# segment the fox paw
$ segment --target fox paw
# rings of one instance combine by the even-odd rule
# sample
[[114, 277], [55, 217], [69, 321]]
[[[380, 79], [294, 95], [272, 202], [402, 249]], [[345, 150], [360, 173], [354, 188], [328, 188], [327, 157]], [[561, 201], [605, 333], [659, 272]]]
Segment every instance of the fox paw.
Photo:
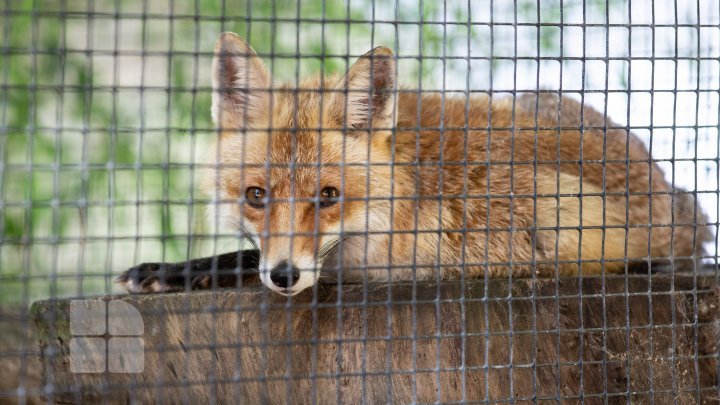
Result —
[[130, 293], [156, 293], [180, 291], [186, 290], [186, 277], [190, 278], [189, 288], [194, 290], [199, 289], [209, 289], [211, 282], [211, 278], [210, 274], [195, 274], [187, 275], [180, 270], [172, 269], [166, 264], [162, 263], [144, 263], [124, 271], [114, 282]]

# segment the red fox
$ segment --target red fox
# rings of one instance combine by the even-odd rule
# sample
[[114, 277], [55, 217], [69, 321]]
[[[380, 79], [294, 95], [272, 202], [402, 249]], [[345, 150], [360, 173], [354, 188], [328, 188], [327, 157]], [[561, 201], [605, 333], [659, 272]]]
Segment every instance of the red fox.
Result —
[[710, 232], [694, 226], [704, 218], [691, 194], [675, 193], [641, 141], [594, 110], [575, 101], [550, 94], [503, 98], [427, 93], [398, 89], [396, 61], [390, 48], [378, 47], [360, 57], [343, 76], [312, 77], [295, 86], [278, 86], [253, 48], [234, 33], [223, 33], [216, 43], [212, 68], [212, 116], [218, 130], [219, 147], [212, 149], [213, 172], [204, 186], [216, 199], [217, 216], [248, 234], [259, 250], [259, 278], [269, 289], [291, 296], [317, 283], [322, 268], [338, 266], [343, 281], [381, 281], [493, 277], [589, 274], [621, 272], [629, 265], [659, 260], [694, 259]]

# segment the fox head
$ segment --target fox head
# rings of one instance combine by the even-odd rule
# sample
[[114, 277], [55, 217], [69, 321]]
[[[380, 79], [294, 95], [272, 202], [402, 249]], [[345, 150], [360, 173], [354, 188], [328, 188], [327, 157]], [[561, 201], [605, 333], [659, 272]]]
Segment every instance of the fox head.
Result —
[[267, 287], [282, 294], [293, 295], [315, 284], [325, 260], [338, 244], [348, 240], [349, 235], [367, 234], [375, 228], [386, 226], [389, 220], [388, 197], [391, 191], [391, 135], [396, 122], [396, 65], [391, 49], [378, 47], [360, 57], [343, 76], [314, 77], [291, 86], [275, 85], [269, 71], [252, 47], [234, 33], [222, 33], [215, 46], [212, 67], [212, 115], [218, 134], [217, 147], [212, 150], [214, 165], [212, 180], [208, 181], [220, 219], [248, 236], [260, 251], [260, 278]]

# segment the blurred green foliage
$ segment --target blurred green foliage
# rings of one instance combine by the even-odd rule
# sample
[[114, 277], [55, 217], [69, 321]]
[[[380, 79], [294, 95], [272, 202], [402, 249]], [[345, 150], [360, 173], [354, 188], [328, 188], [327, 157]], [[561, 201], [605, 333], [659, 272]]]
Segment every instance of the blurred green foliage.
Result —
[[[41, 297], [111, 292], [111, 278], [123, 269], [142, 261], [173, 261], [242, 247], [242, 241], [234, 237], [214, 238], [205, 224], [202, 194], [196, 188], [198, 173], [190, 163], [202, 161], [201, 149], [213, 139], [210, 117], [209, 66], [213, 42], [221, 31], [234, 31], [246, 38], [265, 59], [277, 79], [286, 81], [317, 72], [336, 73], [344, 71], [354, 57], [380, 44], [392, 47], [400, 57], [401, 81], [408, 85], [439, 89], [445, 86], [438, 72], [444, 69], [464, 88], [469, 63], [460, 57], [506, 52], [502, 40], [518, 41], [503, 31], [490, 31], [489, 24], [496, 12], [510, 20], [560, 22], [560, 2], [546, 2], [540, 11], [536, 0], [494, 5], [502, 10], [490, 10], [490, 2], [383, 1], [255, 0], [140, 1], [19, 0], [5, 3], [0, 18], [0, 205], [0, 302], [24, 302]], [[536, 37], [523, 41], [533, 53], [536, 40], [542, 52], [558, 53], [559, 29], [541, 29]], [[504, 67], [494, 63], [480, 66], [480, 72]], [[588, 6], [604, 10], [604, 1], [591, 1]], [[452, 61], [420, 57], [460, 56]], [[488, 24], [467, 25], [468, 19]], [[493, 48], [490, 37], [498, 41]]]

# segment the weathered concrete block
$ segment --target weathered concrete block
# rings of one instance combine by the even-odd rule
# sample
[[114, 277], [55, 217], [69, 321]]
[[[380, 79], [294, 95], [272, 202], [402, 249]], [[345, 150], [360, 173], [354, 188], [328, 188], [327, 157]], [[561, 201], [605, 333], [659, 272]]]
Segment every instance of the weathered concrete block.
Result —
[[[37, 324], [43, 356], [44, 382], [48, 399], [58, 402], [99, 401], [125, 403], [129, 401], [202, 403], [209, 398], [223, 402], [276, 403], [352, 403], [419, 402], [548, 398], [615, 398], [664, 403], [677, 397], [681, 404], [717, 398], [718, 339], [718, 289], [714, 276], [632, 276], [608, 278], [527, 279], [454, 282], [381, 285], [333, 287], [322, 287], [315, 297], [308, 291], [290, 299], [269, 292], [260, 287], [209, 292], [102, 297], [106, 303], [116, 299], [136, 307], [142, 317], [143, 367], [142, 373], [114, 373], [108, 368], [99, 373], [72, 373], [69, 347], [72, 337], [69, 319], [70, 299], [36, 302], [32, 309]], [[102, 337], [108, 341], [113, 337], [107, 332]]]

